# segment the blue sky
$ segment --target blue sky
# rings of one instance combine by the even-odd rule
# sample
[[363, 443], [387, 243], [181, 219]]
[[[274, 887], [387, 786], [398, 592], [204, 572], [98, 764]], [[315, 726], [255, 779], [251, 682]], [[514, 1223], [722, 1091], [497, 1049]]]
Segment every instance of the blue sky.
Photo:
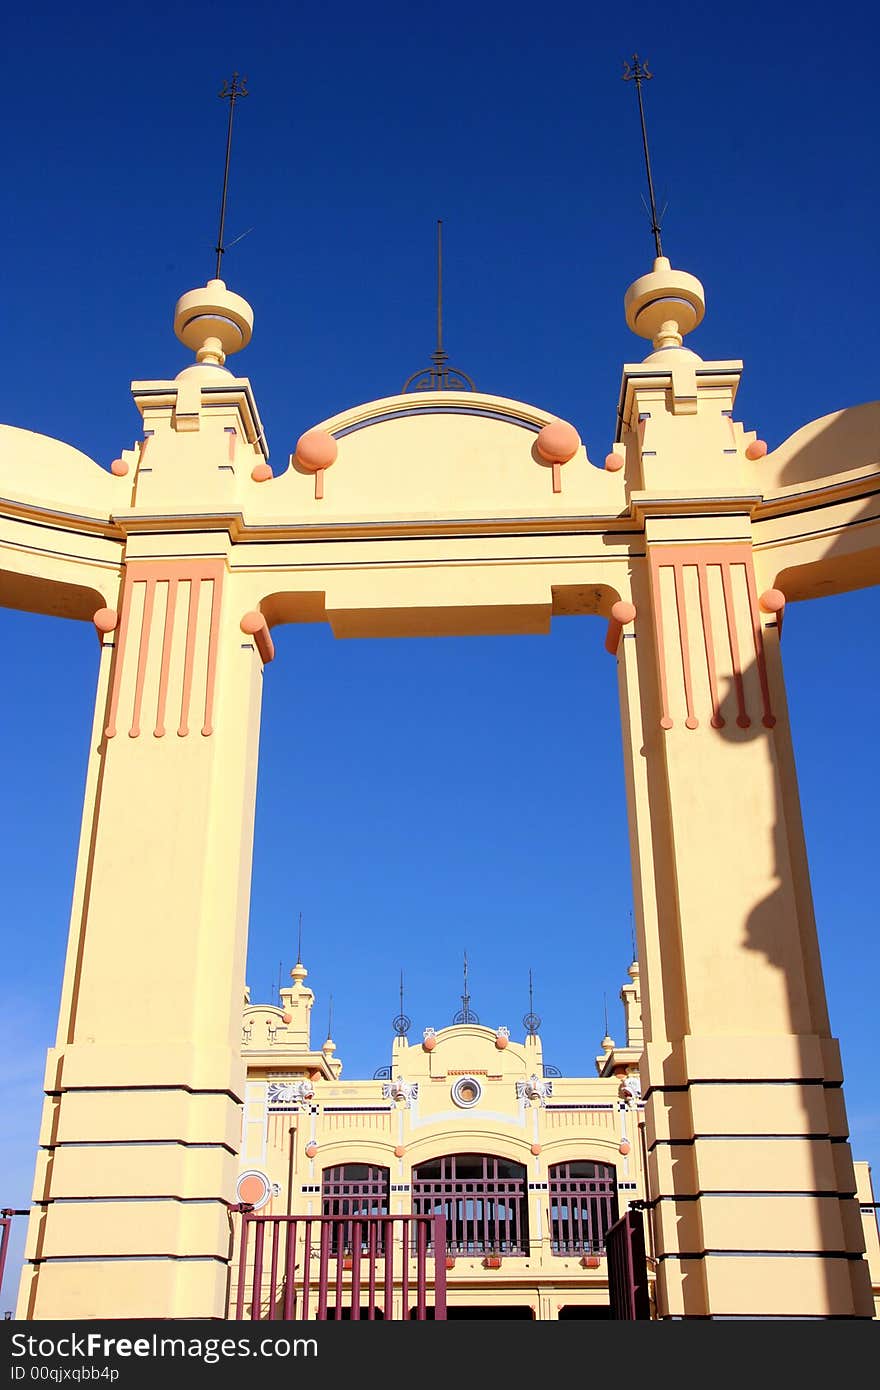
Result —
[[[621, 61], [638, 48], [657, 75], [646, 91], [656, 183], [668, 205], [663, 249], [706, 285], [707, 320], [689, 342], [705, 357], [745, 359], [736, 415], [774, 446], [809, 418], [876, 397], [877, 105], [858, 66], [879, 28], [873, 5], [826, 9], [746, 3], [722, 14], [686, 5], [607, 7], [486, 3], [467, 12], [397, 4], [234, 8], [221, 0], [209, 7], [35, 6], [7, 17], [0, 276], [5, 343], [0, 419], [70, 441], [105, 466], [140, 435], [129, 380], [173, 376], [188, 359], [170, 330], [175, 298], [211, 275], [225, 128], [217, 89], [235, 67], [248, 75], [251, 94], [238, 110], [227, 239], [254, 228], [226, 257], [225, 277], [256, 309], [255, 339], [236, 367], [252, 379], [276, 470], [306, 427], [346, 406], [395, 392], [432, 349], [434, 219], [446, 219], [446, 346], [481, 389], [535, 403], [573, 421], [595, 459], [611, 444], [621, 364], [645, 353], [624, 326], [623, 291], [651, 262], [635, 93], [620, 81]], [[278, 659], [266, 674], [249, 971], [253, 995], [263, 998], [293, 959], [300, 910], [321, 1036], [332, 990], [335, 1038], [348, 1075], [368, 1074], [387, 1061], [401, 966], [415, 1032], [448, 1022], [459, 1001], [462, 950], [470, 954], [472, 1003], [484, 1022], [520, 1028], [532, 966], [547, 1059], [569, 1072], [591, 1072], [607, 993], [612, 1033], [622, 1033], [617, 991], [629, 960], [631, 892], [616, 686], [599, 623], [569, 618], [545, 638], [338, 643], [323, 627], [276, 630]], [[28, 1201], [43, 1055], [54, 1034], [98, 652], [91, 629], [0, 610], [6, 823], [0, 845], [5, 964], [0, 1015], [0, 1206]], [[876, 815], [877, 592], [792, 606], [786, 617], [784, 656], [832, 1025], [842, 1042], [854, 1153], [880, 1164], [875, 1022], [878, 969]]]

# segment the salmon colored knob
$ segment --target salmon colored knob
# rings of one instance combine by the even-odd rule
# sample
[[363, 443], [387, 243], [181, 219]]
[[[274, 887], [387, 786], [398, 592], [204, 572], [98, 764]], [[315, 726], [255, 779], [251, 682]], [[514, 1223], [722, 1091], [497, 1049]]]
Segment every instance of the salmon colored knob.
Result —
[[619, 1152], [624, 1156], [629, 1154], [631, 1147], [629, 1141], [624, 1139], [619, 1143]]
[[765, 591], [760, 595], [759, 604], [762, 610], [767, 613], [779, 613], [784, 609], [786, 602], [785, 595], [778, 589], [772, 588]]
[[403, 1158], [405, 1151], [403, 1146], [399, 1145], [395, 1147], [394, 1153], [395, 1157], [399, 1159]]
[[242, 632], [248, 635], [253, 635], [262, 630], [266, 623], [265, 617], [257, 611], [250, 611], [245, 613], [240, 622], [240, 628]]
[[317, 472], [331, 466], [338, 456], [338, 446], [336, 441], [328, 431], [318, 428], [314, 428], [304, 433], [297, 442], [295, 456], [297, 463], [309, 472]]
[[555, 421], [544, 426], [537, 435], [536, 446], [540, 457], [549, 463], [558, 464], [567, 462], [576, 454], [581, 445], [580, 437], [572, 425], [563, 421]]
[[623, 468], [624, 464], [624, 460], [622, 456], [612, 451], [606, 456], [604, 466], [606, 471], [615, 472]]
[[613, 620], [623, 625], [627, 624], [633, 621], [636, 615], [636, 608], [631, 602], [619, 600], [612, 605], [611, 612], [611, 616]]
[[263, 462], [255, 465], [251, 472], [251, 476], [254, 481], [261, 482], [269, 480], [273, 475], [270, 467], [267, 463]]
[[764, 457], [768, 451], [768, 447], [765, 441], [760, 439], [756, 439], [747, 446], [745, 452], [746, 456], [749, 460], [756, 461]]
[[313, 1141], [309, 1141], [306, 1145], [304, 1150], [307, 1157], [312, 1158], [317, 1154], [317, 1143]]
[[93, 623], [99, 634], [105, 634], [114, 631], [118, 624], [118, 615], [116, 611], [109, 608], [105, 607], [97, 610], [93, 617]]
[[110, 470], [114, 476], [122, 477], [127, 475], [129, 471], [129, 466], [127, 462], [121, 458], [117, 458], [111, 463]]
[[287, 1025], [291, 1024], [292, 1018], [292, 1014], [288, 1012], [284, 1012], [282, 1015], [282, 1022]]
[[541, 1152], [541, 1145], [538, 1143], [533, 1143], [530, 1148], [530, 1151], [533, 1156], [538, 1156]]

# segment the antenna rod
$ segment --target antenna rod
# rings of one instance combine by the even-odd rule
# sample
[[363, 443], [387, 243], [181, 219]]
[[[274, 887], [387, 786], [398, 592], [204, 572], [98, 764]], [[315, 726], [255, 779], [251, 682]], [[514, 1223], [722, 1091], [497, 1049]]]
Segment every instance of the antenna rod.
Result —
[[297, 958], [296, 965], [302, 965], [302, 960], [301, 958], [302, 954], [301, 948], [302, 944], [302, 931], [303, 915], [301, 910], [299, 914], [298, 929]]
[[248, 93], [246, 87], [247, 78], [239, 79], [239, 74], [234, 72], [231, 82], [224, 80], [223, 86], [218, 96], [222, 99], [229, 101], [229, 113], [223, 183], [220, 208], [218, 239], [215, 249], [217, 256], [215, 279], [221, 279], [222, 258], [225, 252], [224, 244], [223, 246], [231, 153], [232, 135], [235, 103], [237, 99], [246, 97]]
[[603, 992], [604, 1015], [605, 1031], [605, 1036], [608, 1037], [608, 1020], [607, 997], [607, 993]]
[[655, 197], [650, 160], [648, 140], [641, 86], [643, 81], [651, 80], [653, 76], [648, 69], [647, 62], [642, 65], [637, 54], [633, 54], [632, 63], [624, 62], [623, 81], [635, 80], [639, 109], [650, 205], [651, 222], [657, 257], [662, 257], [661, 231], [657, 216]]
[[442, 220], [438, 218], [437, 225], [437, 343], [436, 354], [438, 361], [443, 353], [442, 339]]

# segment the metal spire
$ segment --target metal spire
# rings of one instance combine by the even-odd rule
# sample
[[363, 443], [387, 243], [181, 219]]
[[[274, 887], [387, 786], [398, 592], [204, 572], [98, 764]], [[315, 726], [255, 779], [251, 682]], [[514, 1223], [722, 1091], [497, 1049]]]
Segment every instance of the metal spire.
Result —
[[455, 1014], [453, 1020], [453, 1024], [479, 1024], [479, 1018], [470, 1008], [470, 995], [468, 991], [468, 961], [466, 950], [464, 956], [463, 983], [463, 992], [461, 996], [462, 1004], [462, 1009]]
[[327, 1038], [332, 1039], [333, 1000], [333, 996], [331, 992], [328, 999], [328, 1021]]
[[437, 298], [436, 311], [436, 348], [431, 354], [432, 367], [415, 372], [404, 384], [403, 391], [476, 390], [473, 380], [464, 373], [447, 366], [448, 354], [444, 351], [442, 339], [443, 325], [443, 278], [442, 219], [438, 219], [436, 245], [437, 252], [436, 263]]
[[300, 910], [298, 921], [297, 959], [295, 964], [300, 965], [302, 964], [302, 933], [303, 915]]
[[608, 1026], [607, 993], [603, 991], [604, 1019], [604, 1036], [609, 1037]]
[[657, 257], [662, 257], [661, 232], [660, 221], [658, 217], [651, 168], [643, 100], [641, 87], [643, 82], [652, 79], [653, 75], [649, 70], [647, 64], [640, 61], [638, 54], [634, 54], [630, 62], [624, 62], [623, 81], [635, 81], [638, 101], [650, 205], [651, 226]]
[[529, 972], [529, 1011], [523, 1018], [523, 1024], [526, 1030], [527, 1036], [536, 1036], [542, 1021], [540, 1017], [536, 1015], [534, 1011], [533, 990], [533, 979], [532, 970], [530, 967]]
[[392, 1023], [393, 1030], [396, 1036], [400, 1038], [406, 1038], [411, 1027], [411, 1019], [405, 1014], [404, 1007], [404, 977], [402, 969], [400, 975], [400, 1012], [394, 1019]]
[[240, 78], [238, 73], [234, 72], [231, 81], [224, 80], [223, 87], [218, 95], [221, 99], [229, 101], [229, 111], [225, 160], [217, 243], [215, 250], [217, 257], [215, 279], [221, 279], [222, 258], [225, 252], [224, 237], [230, 163], [235, 101], [249, 95], [246, 87], [247, 77]]

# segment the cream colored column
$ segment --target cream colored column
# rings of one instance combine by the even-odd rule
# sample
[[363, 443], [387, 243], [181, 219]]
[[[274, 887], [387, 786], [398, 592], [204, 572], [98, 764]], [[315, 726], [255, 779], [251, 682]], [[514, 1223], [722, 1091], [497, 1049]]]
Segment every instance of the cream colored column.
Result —
[[228, 518], [265, 467], [262, 431], [248, 384], [223, 369], [224, 355], [248, 344], [252, 322], [250, 307], [218, 280], [181, 298], [174, 317], [177, 336], [195, 350], [198, 361], [173, 380], [135, 383], [135, 400], [144, 418], [144, 441], [120, 464], [131, 485], [127, 510], [118, 505], [114, 520], [127, 536], [122, 584], [116, 607], [95, 614], [103, 646], [58, 1034], [46, 1068], [46, 1092], [19, 1318], [224, 1317], [244, 1079], [241, 1026], [263, 664], [273, 649], [248, 576], [236, 574]]
[[104, 642], [59, 1033], [47, 1063], [45, 1105], [19, 1317], [224, 1317], [230, 1233], [227, 1203], [233, 1200], [243, 1087], [240, 1039], [262, 676], [261, 656], [239, 627], [243, 610], [219, 540], [214, 554], [128, 563], [119, 624]]
[[658, 507], [646, 521], [646, 559], [637, 562], [632, 583], [638, 618], [620, 642], [618, 656], [640, 951], [646, 977], [643, 1077], [659, 1315], [663, 1317], [870, 1317], [870, 1295], [846, 1125], [838, 1048], [829, 1033], [774, 614], [762, 613], [753, 575], [748, 515], [662, 516]]

